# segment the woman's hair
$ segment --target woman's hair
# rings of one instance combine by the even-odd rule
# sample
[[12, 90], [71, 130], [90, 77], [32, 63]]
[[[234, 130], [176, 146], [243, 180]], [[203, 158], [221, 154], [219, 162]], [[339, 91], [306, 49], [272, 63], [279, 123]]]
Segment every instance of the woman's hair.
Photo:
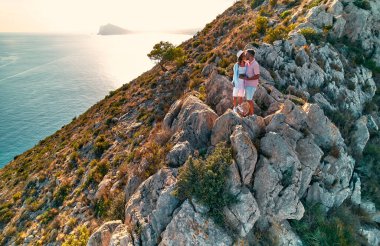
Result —
[[244, 53], [242, 53], [238, 58], [238, 63], [241, 63], [243, 59], [244, 55]]

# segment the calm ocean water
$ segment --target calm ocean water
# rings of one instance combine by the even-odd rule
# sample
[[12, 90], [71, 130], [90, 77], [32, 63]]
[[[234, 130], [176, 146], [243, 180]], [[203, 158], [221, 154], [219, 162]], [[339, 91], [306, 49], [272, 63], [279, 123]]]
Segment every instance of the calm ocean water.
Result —
[[75, 35], [56, 35], [14, 34], [0, 33], [0, 168], [10, 161], [16, 156], [27, 150], [71, 121], [73, 117], [78, 116], [91, 106], [113, 90], [128, 82], [150, 68], [154, 65], [146, 55], [158, 41], [163, 40], [178, 44], [192, 36], [186, 35], [164, 34], [156, 33], [134, 34], [119, 36]]

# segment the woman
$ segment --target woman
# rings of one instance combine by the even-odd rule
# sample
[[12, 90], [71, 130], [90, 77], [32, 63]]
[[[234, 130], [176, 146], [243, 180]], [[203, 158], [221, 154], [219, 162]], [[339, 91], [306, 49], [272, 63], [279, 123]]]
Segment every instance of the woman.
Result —
[[237, 64], [236, 62], [233, 68], [233, 81], [232, 81], [234, 86], [233, 91], [233, 103], [234, 109], [233, 107], [234, 112], [241, 111], [239, 107], [242, 102], [243, 102], [243, 98], [245, 94], [244, 83], [244, 79], [238, 78], [242, 76], [241, 75], [245, 76], [247, 69], [247, 65], [245, 59], [245, 55], [243, 51], [239, 50], [237, 53]]

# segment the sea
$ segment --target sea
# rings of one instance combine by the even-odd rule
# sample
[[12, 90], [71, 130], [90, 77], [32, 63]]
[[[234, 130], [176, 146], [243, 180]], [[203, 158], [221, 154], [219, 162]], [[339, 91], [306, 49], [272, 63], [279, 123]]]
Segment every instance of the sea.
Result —
[[191, 35], [183, 34], [157, 33], [135, 33], [126, 35], [104, 36], [94, 35], [52, 34], [7, 33], [0, 33], [0, 168], [10, 162], [13, 158], [36, 145], [39, 141], [52, 134], [100, 100], [104, 98], [109, 92], [118, 88], [154, 66], [154, 62], [147, 57], [154, 44], [160, 41], [168, 41], [177, 45], [191, 37]]

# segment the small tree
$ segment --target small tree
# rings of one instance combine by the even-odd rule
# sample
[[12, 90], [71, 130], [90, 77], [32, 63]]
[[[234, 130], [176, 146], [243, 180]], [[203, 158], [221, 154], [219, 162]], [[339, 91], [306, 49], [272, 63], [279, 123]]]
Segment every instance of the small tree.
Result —
[[176, 47], [172, 44], [169, 42], [160, 41], [160, 42], [154, 45], [153, 49], [147, 56], [152, 60], [157, 62], [161, 67], [163, 71], [164, 71], [168, 70], [162, 65], [166, 62], [169, 61], [180, 61], [184, 59], [185, 59], [185, 54], [184, 50], [180, 47]]

